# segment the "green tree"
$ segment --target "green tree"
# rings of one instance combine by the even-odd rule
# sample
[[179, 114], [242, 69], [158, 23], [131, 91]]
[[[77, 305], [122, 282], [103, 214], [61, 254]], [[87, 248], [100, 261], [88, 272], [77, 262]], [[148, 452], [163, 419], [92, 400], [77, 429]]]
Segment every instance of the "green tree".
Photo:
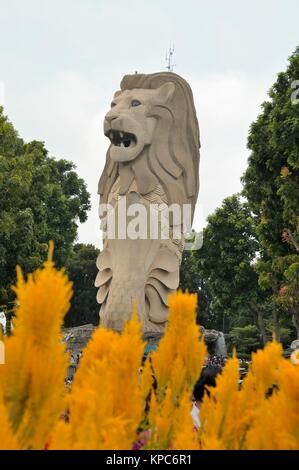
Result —
[[[278, 74], [277, 80], [269, 92], [269, 100], [262, 105], [262, 113], [251, 126], [248, 142], [248, 146], [251, 151], [248, 163], [248, 167], [243, 177], [244, 193], [257, 220], [257, 233], [262, 255], [258, 265], [259, 281], [261, 286], [266, 289], [271, 289], [274, 303], [273, 310], [273, 319], [277, 336], [279, 338], [279, 318], [281, 311], [290, 312], [299, 337], [299, 316], [298, 293], [298, 270], [299, 244], [299, 104], [292, 99], [295, 81], [299, 79], [299, 47], [289, 59], [289, 63], [286, 71]], [[283, 302], [281, 298], [282, 288], [286, 288]]]
[[231, 330], [229, 335], [230, 339], [231, 349], [234, 347], [240, 357], [245, 355], [249, 357], [252, 352], [254, 352], [261, 347], [261, 345], [258, 328], [254, 325], [247, 325], [243, 327], [233, 327]]
[[203, 289], [207, 289], [210, 302], [209, 308], [216, 320], [215, 327], [227, 333], [233, 326], [245, 326], [254, 322], [259, 330], [263, 344], [267, 343], [267, 336], [264, 324], [265, 304], [268, 298], [258, 285], [258, 277], [254, 266], [259, 248], [256, 238], [256, 229], [254, 220], [246, 202], [241, 200], [240, 195], [233, 195], [223, 201], [222, 206], [208, 217], [208, 223], [204, 231], [202, 249], [195, 253], [197, 260], [197, 271], [203, 280]]
[[186, 249], [183, 253], [180, 271], [180, 282], [179, 289], [185, 292], [196, 293], [198, 296], [197, 319], [197, 323], [204, 326], [206, 328], [215, 328], [217, 323], [217, 319], [210, 307], [211, 305], [211, 297], [208, 285], [202, 275], [198, 268], [198, 262], [197, 251], [187, 251]]
[[76, 244], [73, 248], [66, 264], [66, 271], [70, 279], [73, 283], [73, 288], [74, 294], [72, 299], [70, 311], [68, 313], [65, 318], [65, 327], [72, 327], [90, 323], [97, 325], [99, 322], [99, 306], [96, 301], [97, 289], [94, 285], [97, 273], [96, 260], [100, 251], [90, 244]]
[[9, 305], [13, 298], [13, 294], [10, 288], [15, 281], [16, 272], [15, 268], [18, 263], [26, 274], [40, 266], [47, 256], [48, 242], [52, 239], [55, 244], [55, 261], [58, 266], [64, 265], [77, 235], [78, 222], [84, 222], [87, 217], [87, 212], [90, 208], [89, 197], [84, 181], [76, 174], [74, 164], [65, 160], [57, 160], [49, 156], [42, 142], [34, 141], [27, 144], [20, 138], [0, 106], [0, 261], [0, 305]]

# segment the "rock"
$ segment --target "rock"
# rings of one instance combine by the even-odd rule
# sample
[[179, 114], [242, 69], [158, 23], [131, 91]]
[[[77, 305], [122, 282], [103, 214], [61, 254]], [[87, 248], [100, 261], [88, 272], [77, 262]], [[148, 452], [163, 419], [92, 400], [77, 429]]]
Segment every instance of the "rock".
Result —
[[63, 337], [64, 335], [63, 342], [67, 343], [67, 348], [74, 357], [75, 357], [84, 349], [91, 337], [94, 331], [97, 327], [91, 324], [87, 324], [81, 326], [69, 328], [63, 328]]
[[[93, 333], [97, 327], [91, 324], [87, 324], [81, 326], [63, 329], [63, 340], [67, 345], [67, 349], [75, 359], [82, 351], [85, 348]], [[225, 340], [223, 333], [213, 329], [209, 330], [201, 326], [200, 325], [200, 330], [208, 349], [209, 354], [222, 356], [226, 357], [227, 355]], [[143, 339], [147, 345], [145, 349], [145, 355], [151, 351], [156, 349], [163, 334], [159, 333], [144, 333]]]
[[292, 352], [297, 349], [299, 349], [299, 339], [294, 340], [291, 344], [290, 347], [290, 348]]
[[205, 329], [203, 333], [204, 335], [204, 339], [206, 344], [208, 345], [208, 344], [216, 342], [219, 336], [219, 332], [213, 329], [209, 330]]
[[210, 355], [216, 355], [220, 356], [227, 357], [227, 352], [225, 338], [224, 333], [213, 329], [209, 330], [202, 327], [201, 328], [201, 332], [203, 335], [208, 351]]

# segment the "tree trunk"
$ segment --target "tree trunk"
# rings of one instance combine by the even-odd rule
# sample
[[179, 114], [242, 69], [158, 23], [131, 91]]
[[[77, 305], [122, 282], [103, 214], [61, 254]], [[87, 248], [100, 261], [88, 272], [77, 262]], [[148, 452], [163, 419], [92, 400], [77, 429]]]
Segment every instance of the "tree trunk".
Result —
[[276, 307], [274, 305], [273, 310], [273, 322], [275, 338], [276, 341], [279, 342], [281, 341], [281, 335], [279, 319], [279, 313]]
[[263, 314], [263, 313], [260, 307], [253, 302], [249, 304], [253, 312], [256, 319], [256, 324], [260, 334], [263, 347], [267, 344], [268, 340], [264, 323]]
[[257, 313], [257, 325], [260, 332], [261, 337], [263, 346], [265, 346], [266, 345], [268, 341], [267, 337], [264, 323], [263, 314], [261, 310], [258, 310]]
[[297, 332], [297, 338], [299, 341], [299, 312], [293, 310], [292, 320]]
[[6, 323], [5, 332], [6, 336], [11, 336], [12, 332], [12, 314], [10, 312], [6, 312], [8, 313], [5, 313], [6, 319]]

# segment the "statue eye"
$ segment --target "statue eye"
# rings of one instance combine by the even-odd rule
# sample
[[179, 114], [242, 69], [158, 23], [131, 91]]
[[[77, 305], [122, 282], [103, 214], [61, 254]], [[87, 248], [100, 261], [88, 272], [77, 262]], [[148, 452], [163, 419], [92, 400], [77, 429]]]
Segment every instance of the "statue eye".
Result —
[[117, 105], [116, 104], [115, 102], [111, 102], [111, 108]]
[[141, 102], [138, 100], [132, 100], [131, 105], [133, 107], [135, 107], [141, 105]]

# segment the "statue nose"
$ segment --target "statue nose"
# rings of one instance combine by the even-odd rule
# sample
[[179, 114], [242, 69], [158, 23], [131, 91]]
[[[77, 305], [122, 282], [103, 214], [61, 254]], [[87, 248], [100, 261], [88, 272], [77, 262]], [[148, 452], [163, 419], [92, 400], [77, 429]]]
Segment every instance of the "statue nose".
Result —
[[117, 119], [118, 116], [117, 115], [108, 113], [105, 118], [108, 122], [110, 125], [112, 121], [116, 119]]

